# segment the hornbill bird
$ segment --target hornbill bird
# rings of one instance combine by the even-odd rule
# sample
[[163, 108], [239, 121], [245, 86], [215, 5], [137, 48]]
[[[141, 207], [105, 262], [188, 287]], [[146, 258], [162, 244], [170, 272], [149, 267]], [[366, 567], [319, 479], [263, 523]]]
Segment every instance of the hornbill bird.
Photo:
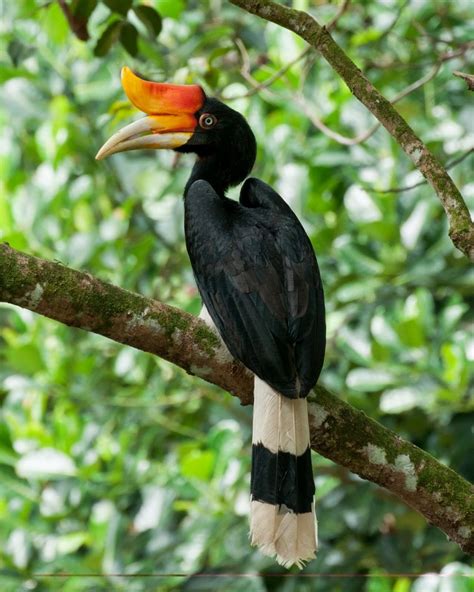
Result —
[[[300, 567], [314, 556], [317, 548], [317, 533], [313, 499], [315, 490], [310, 455], [310, 439], [306, 396], [316, 383], [323, 364], [325, 345], [324, 295], [316, 258], [310, 241], [297, 217], [278, 193], [259, 179], [247, 177], [256, 159], [256, 142], [252, 131], [243, 116], [216, 99], [207, 97], [200, 86], [158, 83], [144, 80], [125, 67], [122, 71], [122, 85], [130, 101], [147, 116], [121, 129], [106, 142], [95, 157], [99, 160], [118, 152], [146, 148], [169, 148], [182, 153], [194, 153], [198, 156], [184, 190], [185, 240], [196, 281], [203, 303], [202, 317], [217, 330], [230, 353], [254, 373], [254, 409], [253, 418], [250, 531], [251, 543], [286, 567], [296, 564]], [[243, 180], [239, 203], [226, 197], [226, 190]]]

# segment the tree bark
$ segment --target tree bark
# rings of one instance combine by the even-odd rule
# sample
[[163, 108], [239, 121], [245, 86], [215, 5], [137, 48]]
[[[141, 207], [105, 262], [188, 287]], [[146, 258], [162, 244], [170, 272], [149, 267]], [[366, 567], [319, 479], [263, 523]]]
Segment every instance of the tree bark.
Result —
[[277, 24], [297, 34], [318, 51], [345, 82], [356, 98], [363, 103], [395, 139], [435, 191], [446, 213], [449, 224], [449, 235], [454, 245], [471, 260], [474, 261], [474, 225], [464, 199], [444, 167], [421, 140], [394, 107], [371, 83], [334, 40], [326, 27], [322, 26], [308, 13], [287, 7], [270, 0], [229, 0], [235, 5], [266, 20]]
[[[0, 300], [25, 308], [70, 326], [100, 334], [116, 341], [165, 358], [192, 374], [221, 387], [239, 398], [242, 404], [252, 403], [253, 379], [251, 373], [231, 357], [217, 335], [201, 320], [179, 309], [111, 285], [86, 273], [16, 251], [6, 244], [0, 244]], [[366, 479], [386, 488], [423, 515], [428, 521], [442, 530], [467, 553], [474, 553], [474, 488], [459, 475], [427, 453], [341, 400], [319, 384], [308, 397], [312, 448], [328, 458]]]

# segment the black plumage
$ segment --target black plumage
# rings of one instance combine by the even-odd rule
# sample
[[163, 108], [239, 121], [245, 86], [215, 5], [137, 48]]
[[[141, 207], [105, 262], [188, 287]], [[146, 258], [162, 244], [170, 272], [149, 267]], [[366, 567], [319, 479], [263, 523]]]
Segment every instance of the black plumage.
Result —
[[294, 512], [299, 514], [311, 512], [311, 507], [315, 491], [311, 462], [311, 452], [309, 447], [302, 455], [297, 456], [287, 452], [271, 453], [262, 443], [252, 446], [252, 461], [251, 486], [252, 498], [272, 505], [283, 506]]
[[194, 181], [188, 188], [185, 195], [185, 230], [187, 246], [199, 290], [205, 305], [231, 353], [268, 384], [284, 395], [293, 398], [304, 397], [317, 381], [323, 362], [325, 337], [324, 320], [324, 300], [319, 271], [311, 244], [298, 220], [284, 200], [268, 185], [257, 179], [250, 178], [242, 187], [239, 203], [218, 194], [207, 180]]

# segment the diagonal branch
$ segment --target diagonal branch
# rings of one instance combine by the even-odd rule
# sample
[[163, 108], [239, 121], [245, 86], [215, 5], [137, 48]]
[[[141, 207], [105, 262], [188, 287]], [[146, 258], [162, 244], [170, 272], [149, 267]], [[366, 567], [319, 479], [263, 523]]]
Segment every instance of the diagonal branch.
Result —
[[[370, 188], [373, 192], [381, 194], [398, 193], [406, 192], [423, 185], [426, 184], [426, 180], [424, 179], [412, 184], [407, 186], [399, 187], [393, 187], [386, 189], [380, 189]], [[463, 161], [470, 156], [474, 154], [474, 148], [471, 148], [456, 158], [449, 161], [445, 165], [447, 171]]]
[[247, 11], [290, 30], [299, 35], [320, 53], [345, 82], [351, 91], [372, 113], [395, 139], [434, 189], [446, 213], [449, 223], [449, 235], [455, 246], [469, 258], [474, 261], [474, 225], [462, 196], [446, 170], [393, 106], [371, 83], [334, 40], [326, 27], [322, 27], [310, 14], [284, 6], [270, 0], [230, 0], [231, 3]]
[[[251, 83], [253, 88], [246, 92], [241, 94], [228, 97], [221, 97], [226, 101], [231, 101], [252, 96], [267, 88], [285, 75], [287, 71], [309, 54], [312, 48], [308, 46], [297, 56], [265, 80], [259, 83], [251, 74], [251, 68], [248, 54], [242, 41], [238, 37], [235, 42], [241, 54], [243, 63], [241, 72], [244, 78]], [[331, 20], [325, 26], [330, 32], [335, 28], [339, 19], [344, 15], [350, 4], [350, 0], [343, 0], [337, 12]]]
[[[100, 334], [116, 341], [165, 358], [187, 371], [229, 391], [246, 404], [252, 403], [252, 376], [241, 364], [232, 359], [216, 334], [199, 319], [183, 311], [104, 282], [86, 273], [16, 251], [6, 244], [0, 244], [0, 300], [28, 309], [70, 326]], [[474, 553], [474, 510], [472, 486], [459, 475], [425, 452], [341, 400], [320, 385], [309, 397], [309, 406], [312, 448], [362, 477], [388, 489], [443, 531], [466, 552]]]
[[[315, 127], [332, 139], [343, 145], [352, 146], [364, 142], [374, 134], [379, 128], [383, 124], [379, 121], [357, 136], [353, 137], [348, 137], [338, 133], [327, 126], [314, 112], [314, 110], [302, 93], [296, 97], [296, 101], [300, 104], [305, 113]], [[390, 101], [392, 105], [395, 104], [434, 78], [441, 68], [441, 60], [424, 76], [401, 91]]]

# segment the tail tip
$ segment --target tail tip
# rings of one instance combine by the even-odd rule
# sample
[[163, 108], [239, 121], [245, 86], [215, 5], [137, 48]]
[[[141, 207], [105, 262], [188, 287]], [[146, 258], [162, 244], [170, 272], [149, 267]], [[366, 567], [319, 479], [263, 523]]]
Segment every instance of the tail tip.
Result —
[[277, 563], [287, 569], [289, 569], [294, 566], [301, 570], [306, 566], [306, 564], [316, 558], [317, 547], [310, 551], [309, 549], [301, 556], [290, 555], [277, 550], [274, 543], [265, 543], [256, 541], [252, 535], [251, 540], [251, 545], [257, 548], [262, 554], [271, 558], [275, 559]]

